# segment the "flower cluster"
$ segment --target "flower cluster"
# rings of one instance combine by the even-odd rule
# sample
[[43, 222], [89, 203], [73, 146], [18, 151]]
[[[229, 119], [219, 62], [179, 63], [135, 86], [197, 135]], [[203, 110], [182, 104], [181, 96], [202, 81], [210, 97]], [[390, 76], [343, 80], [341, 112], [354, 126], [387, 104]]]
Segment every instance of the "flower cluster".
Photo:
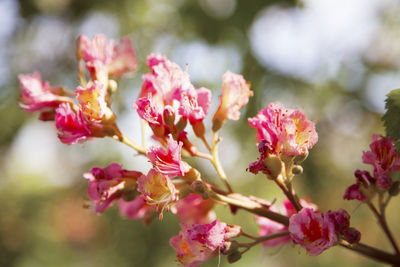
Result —
[[362, 159], [365, 164], [369, 164], [373, 166], [373, 174], [365, 170], [356, 170], [354, 174], [356, 178], [356, 183], [347, 188], [343, 197], [344, 199], [351, 200], [356, 199], [363, 202], [368, 201], [377, 193], [383, 192], [389, 190], [393, 182], [391, 176], [391, 174], [400, 170], [400, 155], [394, 147], [393, 144], [393, 140], [387, 137], [375, 135], [373, 137], [373, 141], [370, 145], [371, 150], [363, 153]]
[[[253, 93], [243, 76], [228, 71], [223, 75], [219, 104], [212, 118], [212, 125], [208, 129], [204, 122], [211, 108], [211, 90], [204, 87], [197, 88], [191, 83], [189, 73], [160, 53], [152, 53], [147, 58], [148, 72], [142, 76], [143, 83], [138, 98], [134, 100], [132, 106], [142, 120], [142, 134], [149, 127], [157, 144], [147, 147], [144, 136], [140, 145], [130, 139], [120, 131], [115, 115], [111, 108], [112, 95], [117, 91], [117, 79], [128, 73], [136, 70], [138, 63], [130, 40], [126, 37], [121, 39], [119, 45], [100, 34], [91, 39], [83, 35], [78, 38], [76, 55], [78, 60], [79, 84], [74, 92], [62, 87], [53, 87], [37, 73], [19, 76], [21, 91], [20, 107], [28, 112], [40, 112], [39, 120], [54, 121], [60, 141], [69, 145], [95, 138], [110, 137], [129, 146], [148, 159], [152, 166], [146, 173], [125, 169], [117, 163], [112, 163], [105, 167], [95, 167], [83, 175], [88, 182], [89, 206], [97, 213], [102, 213], [117, 202], [120, 215], [133, 220], [142, 220], [148, 225], [157, 214], [162, 221], [164, 214], [175, 214], [179, 219], [181, 231], [170, 239], [170, 245], [175, 249], [178, 262], [187, 267], [195, 267], [217, 256], [225, 255], [230, 263], [237, 261], [252, 247], [260, 243], [267, 247], [274, 247], [292, 242], [305, 248], [309, 254], [314, 256], [339, 243], [343, 246], [367, 256], [395, 265], [400, 265], [400, 260], [396, 258], [400, 251], [385, 221], [385, 209], [390, 199], [384, 200], [384, 194], [388, 192], [392, 196], [398, 194], [391, 176], [395, 172], [400, 171], [400, 156], [393, 146], [393, 139], [375, 135], [369, 151], [363, 153], [363, 162], [373, 166], [373, 173], [359, 170], [355, 172], [356, 182], [345, 191], [344, 199], [356, 199], [367, 204], [374, 212], [397, 254], [393, 255], [359, 243], [362, 234], [350, 225], [350, 215], [343, 209], [322, 213], [316, 205], [297, 197], [292, 181], [294, 176], [302, 173], [302, 163], [318, 140], [314, 123], [300, 110], [286, 108], [278, 102], [269, 104], [248, 122], [257, 132], [259, 159], [249, 165], [248, 170], [255, 174], [260, 172], [277, 184], [286, 197], [281, 208], [263, 199], [248, 197], [234, 191], [219, 160], [218, 144], [221, 140], [218, 133], [227, 120], [239, 120], [241, 109], [245, 107]], [[214, 207], [218, 204], [226, 204], [234, 215], [239, 208], [256, 215], [256, 221], [260, 228], [257, 236], [247, 233], [244, 226], [230, 225], [217, 219]], [[187, 160], [187, 157], [201, 158], [209, 161], [226, 188], [222, 188], [214, 181], [209, 181], [197, 168], [194, 160]], [[379, 212], [372, 202], [374, 195], [379, 195]], [[251, 239], [249, 242], [238, 242], [238, 237]], [[196, 143], [204, 143], [205, 153]], [[195, 135], [190, 135], [192, 129]]]

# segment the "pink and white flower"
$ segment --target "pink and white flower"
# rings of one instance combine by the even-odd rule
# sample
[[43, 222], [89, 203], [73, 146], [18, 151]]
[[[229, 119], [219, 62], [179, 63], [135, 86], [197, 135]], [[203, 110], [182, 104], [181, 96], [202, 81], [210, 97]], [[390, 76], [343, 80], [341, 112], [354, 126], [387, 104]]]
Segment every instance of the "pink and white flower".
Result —
[[112, 205], [114, 201], [123, 196], [123, 192], [127, 191], [131, 192], [132, 190], [136, 190], [136, 182], [138, 178], [143, 174], [136, 171], [130, 171], [122, 169], [120, 165], [116, 163], [113, 163], [108, 166], [104, 168], [95, 167], [91, 169], [90, 173], [85, 173], [83, 177], [89, 180], [88, 193], [89, 197], [95, 204], [95, 212], [100, 213], [107, 209]]
[[236, 74], [228, 71], [223, 75], [222, 94], [219, 98], [220, 100], [220, 104], [218, 109], [213, 118], [213, 123], [219, 122], [222, 123], [227, 119], [234, 120], [238, 120], [240, 116], [240, 111], [248, 102], [253, 93], [250, 89], [250, 85], [249, 82], [246, 82], [242, 75]]
[[39, 72], [34, 73], [25, 75], [21, 74], [18, 77], [21, 90], [21, 97], [20, 104], [21, 108], [30, 113], [37, 111], [41, 111], [42, 114], [41, 119], [44, 120], [50, 120], [54, 119], [55, 110], [60, 104], [65, 103], [72, 103], [72, 99], [63, 95], [63, 89], [61, 88], [51, 87], [48, 81], [42, 82]]
[[170, 245], [175, 248], [178, 261], [184, 265], [182, 266], [195, 267], [216, 256], [218, 251], [219, 250], [224, 249], [225, 243], [231, 238], [239, 236], [241, 233], [241, 228], [238, 226], [231, 226], [217, 220], [216, 220], [209, 224], [194, 224], [189, 228], [185, 228], [180, 232], [178, 236], [175, 236], [170, 239]]
[[96, 122], [101, 122], [113, 118], [113, 113], [106, 103], [106, 90], [103, 84], [102, 84], [97, 81], [92, 82], [94, 83], [89, 83], [86, 88], [79, 86], [76, 91], [76, 97], [80, 104], [82, 112], [88, 120]]
[[256, 173], [259, 171], [267, 172], [262, 165], [265, 157], [269, 154], [273, 154], [278, 155], [282, 154], [290, 156], [301, 155], [305, 155], [318, 140], [318, 136], [315, 127], [314, 123], [308, 120], [303, 112], [299, 110], [287, 109], [283, 107], [280, 103], [276, 102], [267, 105], [267, 107], [259, 112], [255, 117], [248, 119], [249, 124], [257, 130], [257, 138], [259, 142], [259, 146], [260, 156], [259, 161], [252, 163], [249, 168], [251, 172]]
[[307, 250], [310, 255], [315, 256], [321, 254], [325, 250], [331, 247], [335, 244], [337, 240], [337, 236], [335, 232], [335, 225], [330, 218], [322, 213], [308, 208], [304, 208], [298, 213], [290, 217], [289, 229], [291, 238], [295, 243], [299, 244]]
[[127, 72], [136, 70], [136, 56], [131, 43], [129, 39], [125, 37], [121, 39], [120, 45], [116, 46], [114, 40], [107, 41], [106, 35], [100, 34], [94, 36], [91, 41], [87, 36], [83, 35], [79, 36], [77, 43], [77, 55], [78, 59], [82, 59], [86, 62], [86, 66], [93, 80], [105, 81], [110, 74], [113, 78], [118, 78]]
[[138, 191], [142, 193], [145, 198], [146, 202], [151, 205], [157, 205], [158, 210], [162, 211], [165, 207], [168, 211], [170, 205], [174, 203], [179, 200], [179, 191], [175, 187], [171, 180], [167, 177], [153, 169], [151, 169], [147, 175], [143, 175], [139, 178], [137, 182], [138, 186]]
[[182, 142], [178, 142], [174, 140], [170, 134], [167, 144], [167, 151], [160, 146], [153, 146], [149, 147], [147, 154], [149, 159], [153, 165], [154, 169], [163, 175], [169, 178], [173, 178], [179, 176], [183, 176], [190, 170], [190, 166], [186, 162], [182, 161], [181, 156], [181, 151], [183, 144]]
[[62, 103], [56, 110], [55, 121], [55, 125], [58, 131], [58, 136], [61, 142], [70, 145], [74, 143], [84, 141], [93, 136], [93, 132], [90, 125], [86, 122], [80, 109], [75, 111], [70, 104]]
[[141, 118], [146, 121], [152, 126], [162, 126], [163, 123], [163, 119], [159, 106], [155, 105], [150, 95], [146, 97], [142, 97], [136, 100], [133, 104], [133, 109], [135, 109], [138, 113]]

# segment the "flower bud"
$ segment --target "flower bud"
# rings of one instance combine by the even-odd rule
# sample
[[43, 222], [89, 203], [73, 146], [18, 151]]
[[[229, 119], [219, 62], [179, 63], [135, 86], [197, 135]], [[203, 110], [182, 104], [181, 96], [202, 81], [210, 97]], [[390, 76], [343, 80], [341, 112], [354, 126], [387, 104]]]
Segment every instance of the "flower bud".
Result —
[[215, 118], [214, 116], [212, 123], [212, 131], [215, 132], [219, 131], [222, 127], [224, 123], [224, 120], [220, 120], [219, 118]]
[[205, 127], [202, 121], [199, 121], [192, 125], [193, 129], [194, 132], [196, 136], [200, 138], [204, 136], [205, 131]]
[[187, 124], [187, 119], [182, 117], [181, 117], [177, 124], [176, 123], [176, 128], [178, 132], [179, 132], [185, 129], [185, 128]]
[[155, 136], [160, 138], [164, 138], [165, 132], [165, 128], [162, 126], [154, 125], [150, 125], [151, 128]]
[[264, 159], [263, 164], [267, 169], [270, 173], [270, 176], [274, 179], [276, 179], [278, 177], [282, 170], [282, 166], [283, 164], [280, 158], [277, 156], [273, 154], [268, 154], [268, 156]]
[[350, 244], [354, 244], [359, 242], [361, 238], [361, 233], [357, 230], [354, 228], [351, 227], [347, 229], [344, 234], [345, 240], [349, 242]]
[[298, 165], [294, 165], [292, 168], [292, 173], [295, 175], [299, 175], [303, 173], [303, 169], [302, 166]]
[[237, 251], [239, 247], [239, 243], [235, 240], [231, 241], [228, 241], [224, 243], [224, 247], [222, 248], [221, 253], [226, 254], [224, 255], [229, 255], [236, 252]]
[[172, 107], [170, 106], [166, 106], [164, 109], [163, 113], [163, 117], [165, 124], [169, 126], [171, 128], [173, 127], [175, 119], [175, 113]]
[[229, 263], [233, 263], [241, 259], [241, 254], [240, 252], [236, 250], [236, 251], [231, 254], [230, 253], [227, 257]]

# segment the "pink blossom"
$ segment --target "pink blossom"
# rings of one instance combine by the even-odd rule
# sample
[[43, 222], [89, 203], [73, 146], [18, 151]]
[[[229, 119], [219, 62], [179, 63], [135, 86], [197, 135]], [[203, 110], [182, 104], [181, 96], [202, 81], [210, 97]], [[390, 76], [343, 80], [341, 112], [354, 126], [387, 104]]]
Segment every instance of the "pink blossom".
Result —
[[84, 120], [82, 112], [79, 110], [76, 111], [72, 109], [71, 105], [66, 103], [62, 103], [56, 110], [55, 121], [55, 125], [58, 131], [59, 131], [58, 136], [61, 141], [62, 142], [70, 145], [74, 143], [83, 141], [87, 139], [92, 136], [92, 131], [88, 123]]
[[102, 34], [99, 34], [94, 36], [91, 41], [87, 36], [83, 35], [79, 36], [77, 43], [77, 57], [84, 60], [86, 62], [86, 66], [93, 80], [99, 80], [103, 81], [108, 74], [115, 78], [118, 78], [126, 72], [135, 70], [137, 65], [135, 52], [134, 51], [130, 40], [126, 37], [122, 38], [118, 46], [115, 45], [115, 41], [111, 39], [108, 43], [106, 36]]
[[308, 120], [303, 112], [299, 110], [285, 109], [280, 103], [276, 102], [267, 105], [265, 109], [260, 111], [255, 117], [248, 119], [250, 126], [254, 127], [257, 131], [257, 137], [259, 141], [265, 140], [268, 147], [272, 149], [271, 153], [277, 154], [282, 153], [290, 155], [302, 155], [307, 153], [318, 140], [318, 136], [315, 130], [314, 123]]
[[63, 89], [61, 88], [55, 88], [50, 86], [49, 81], [42, 82], [39, 72], [34, 72], [36, 73], [25, 75], [21, 74], [18, 76], [20, 84], [21, 92], [21, 99], [20, 104], [21, 108], [30, 113], [37, 111], [41, 111], [44, 116], [41, 116], [43, 120], [50, 120], [54, 119], [54, 112], [57, 107], [62, 103], [72, 103], [72, 99], [69, 98], [62, 95]]
[[86, 62], [90, 62], [99, 61], [105, 64], [111, 63], [112, 58], [115, 46], [114, 40], [110, 40], [107, 44], [107, 37], [103, 34], [96, 34], [91, 41], [87, 36], [83, 35], [79, 35], [77, 42], [77, 50], [78, 58], [82, 58]]
[[179, 191], [175, 187], [171, 180], [167, 177], [153, 169], [151, 169], [147, 175], [143, 175], [139, 178], [137, 182], [138, 186], [138, 191], [142, 193], [145, 198], [147, 203], [151, 205], [157, 205], [158, 209], [161, 210], [168, 207], [179, 199]]
[[117, 78], [121, 77], [124, 73], [128, 72], [132, 72], [136, 70], [137, 64], [136, 55], [131, 42], [129, 38], [124, 37], [120, 40], [120, 44], [115, 47], [111, 63], [109, 64], [108, 69], [109, 73], [112, 77]]
[[321, 254], [325, 250], [329, 248], [334, 245], [337, 240], [337, 236], [335, 232], [335, 226], [329, 217], [319, 212], [308, 208], [304, 208], [298, 213], [290, 217], [289, 229], [292, 240], [296, 243], [301, 245], [308, 251], [310, 255], [315, 256]]
[[308, 120], [301, 110], [285, 109], [280, 103], [276, 102], [267, 105], [267, 107], [259, 112], [255, 117], [248, 119], [249, 124], [257, 130], [257, 138], [259, 142], [258, 147], [260, 154], [259, 160], [250, 164], [248, 170], [256, 174], [261, 171], [267, 174], [270, 172], [263, 164], [264, 159], [270, 154], [278, 155], [283, 154], [291, 156], [307, 154], [308, 150], [318, 141], [318, 136], [316, 132], [314, 123]]
[[92, 82], [94, 83], [89, 83], [86, 88], [79, 86], [76, 91], [76, 97], [81, 105], [81, 109], [86, 118], [92, 121], [97, 122], [101, 122], [108, 119], [112, 118], [113, 114], [111, 110], [108, 106], [106, 102], [106, 90], [103, 84], [102, 84], [97, 81]]
[[384, 189], [388, 189], [392, 183], [392, 179], [390, 178], [389, 174], [400, 170], [400, 155], [394, 147], [393, 144], [393, 140], [387, 137], [377, 135], [373, 135], [373, 141], [370, 145], [371, 151], [364, 152], [362, 158], [364, 163], [371, 164], [374, 168], [374, 175], [377, 180], [377, 184], [380, 188]]
[[238, 226], [231, 226], [217, 220], [216, 220], [209, 224], [194, 224], [189, 228], [185, 228], [180, 232], [178, 236], [175, 236], [170, 239], [170, 245], [175, 248], [178, 261], [183, 264], [183, 266], [195, 267], [217, 255], [217, 251], [224, 248], [226, 242], [231, 238], [238, 237], [241, 233], [241, 228]]
[[170, 245], [175, 249], [176, 253], [177, 260], [185, 267], [196, 267], [209, 260], [217, 255], [217, 251], [214, 251], [206, 247], [202, 244], [196, 241], [191, 240], [188, 235], [187, 231], [183, 230], [177, 236], [173, 236], [170, 240]]
[[158, 146], [153, 146], [149, 147], [147, 155], [156, 170], [163, 175], [169, 178], [173, 178], [179, 176], [183, 176], [190, 170], [190, 166], [185, 162], [181, 160], [181, 151], [183, 144], [182, 142], [178, 142], [174, 140], [170, 134], [167, 144], [167, 152], [162, 147]]
[[220, 104], [218, 109], [213, 118], [213, 121], [218, 120], [223, 122], [227, 119], [234, 120], [238, 120], [240, 116], [240, 111], [248, 102], [253, 93], [250, 89], [250, 83], [246, 82], [242, 75], [236, 74], [228, 71], [223, 75], [222, 94], [220, 97]]
[[[276, 222], [267, 218], [259, 216], [256, 216], [256, 223], [261, 227], [258, 233], [259, 236], [264, 236], [276, 234], [281, 233], [288, 231], [288, 227], [282, 224]], [[274, 247], [280, 245], [289, 243], [291, 240], [289, 236], [285, 236], [276, 238], [263, 242], [262, 244], [267, 247]], [[287, 198], [283, 203], [283, 211], [280, 213], [289, 217], [297, 213], [296, 209], [294, 207], [291, 202]], [[303, 199], [300, 199], [300, 203], [303, 208], [309, 208], [317, 211], [317, 208], [314, 204], [310, 203]], [[274, 205], [269, 208], [273, 211], [277, 211]]]
[[131, 201], [126, 201], [122, 198], [119, 199], [118, 204], [119, 210], [121, 215], [122, 215], [129, 219], [134, 220], [139, 219], [143, 219], [144, 224], [146, 224], [146, 225], [150, 223], [153, 217], [155, 211], [153, 207], [147, 204], [143, 195], [140, 195], [138, 198]]
[[188, 229], [188, 234], [190, 239], [198, 242], [204, 245], [208, 248], [212, 250], [216, 250], [218, 248], [222, 248], [224, 244], [225, 240], [225, 235], [227, 231], [227, 224], [216, 220], [209, 224], [196, 224], [192, 225], [192, 229]]
[[192, 125], [203, 120], [207, 114], [211, 104], [211, 91], [208, 89], [203, 87], [196, 90], [192, 88], [188, 90], [180, 90], [176, 97], [180, 104], [178, 111], [181, 116], [189, 120]]
[[347, 200], [352, 200], [356, 199], [362, 202], [365, 202], [367, 198], [366, 199], [365, 193], [369, 191], [374, 187], [376, 183], [376, 179], [370, 175], [371, 174], [367, 171], [355, 170], [354, 174], [356, 178], [356, 183], [348, 187], [345, 192], [343, 198]]
[[178, 201], [174, 206], [176, 210], [177, 215], [180, 219], [181, 225], [189, 226], [193, 224], [203, 224], [212, 222], [216, 217], [215, 213], [212, 209], [215, 203], [210, 199], [203, 200], [201, 196], [197, 194], [191, 194], [185, 198]]
[[154, 104], [151, 97], [147, 96], [148, 97], [142, 97], [136, 100], [133, 104], [133, 109], [137, 110], [138, 113], [141, 118], [146, 121], [151, 125], [157, 126], [161, 126], [163, 124], [162, 115], [160, 110], [158, 106]]
[[149, 68], [151, 68], [151, 73], [145, 74], [142, 77], [143, 81], [142, 90], [140, 94], [140, 98], [146, 96], [150, 93], [155, 99], [157, 104], [173, 105], [174, 96], [177, 90], [181, 90], [186, 91], [194, 88], [190, 81], [189, 74], [183, 71], [177, 64], [170, 61], [164, 56], [157, 54], [152, 54], [148, 56], [147, 61]]
[[88, 194], [90, 199], [95, 203], [95, 210], [97, 213], [101, 213], [112, 205], [114, 201], [119, 198], [123, 195], [124, 191], [128, 191], [135, 190], [138, 177], [142, 175], [140, 172], [124, 170], [118, 163], [113, 163], [106, 167], [102, 168], [96, 167], [91, 169], [90, 173], [85, 173], [83, 177], [89, 180]]

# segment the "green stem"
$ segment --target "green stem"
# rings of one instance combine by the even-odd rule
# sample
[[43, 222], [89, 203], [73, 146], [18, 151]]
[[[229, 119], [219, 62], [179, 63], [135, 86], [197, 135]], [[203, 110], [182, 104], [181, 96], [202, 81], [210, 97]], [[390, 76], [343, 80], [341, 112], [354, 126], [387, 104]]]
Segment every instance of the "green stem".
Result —
[[217, 132], [213, 132], [212, 141], [212, 162], [218, 174], [223, 182], [226, 186], [229, 192], [233, 192], [233, 190], [227, 179], [227, 177], [225, 173], [219, 160], [218, 149], [218, 134]]

